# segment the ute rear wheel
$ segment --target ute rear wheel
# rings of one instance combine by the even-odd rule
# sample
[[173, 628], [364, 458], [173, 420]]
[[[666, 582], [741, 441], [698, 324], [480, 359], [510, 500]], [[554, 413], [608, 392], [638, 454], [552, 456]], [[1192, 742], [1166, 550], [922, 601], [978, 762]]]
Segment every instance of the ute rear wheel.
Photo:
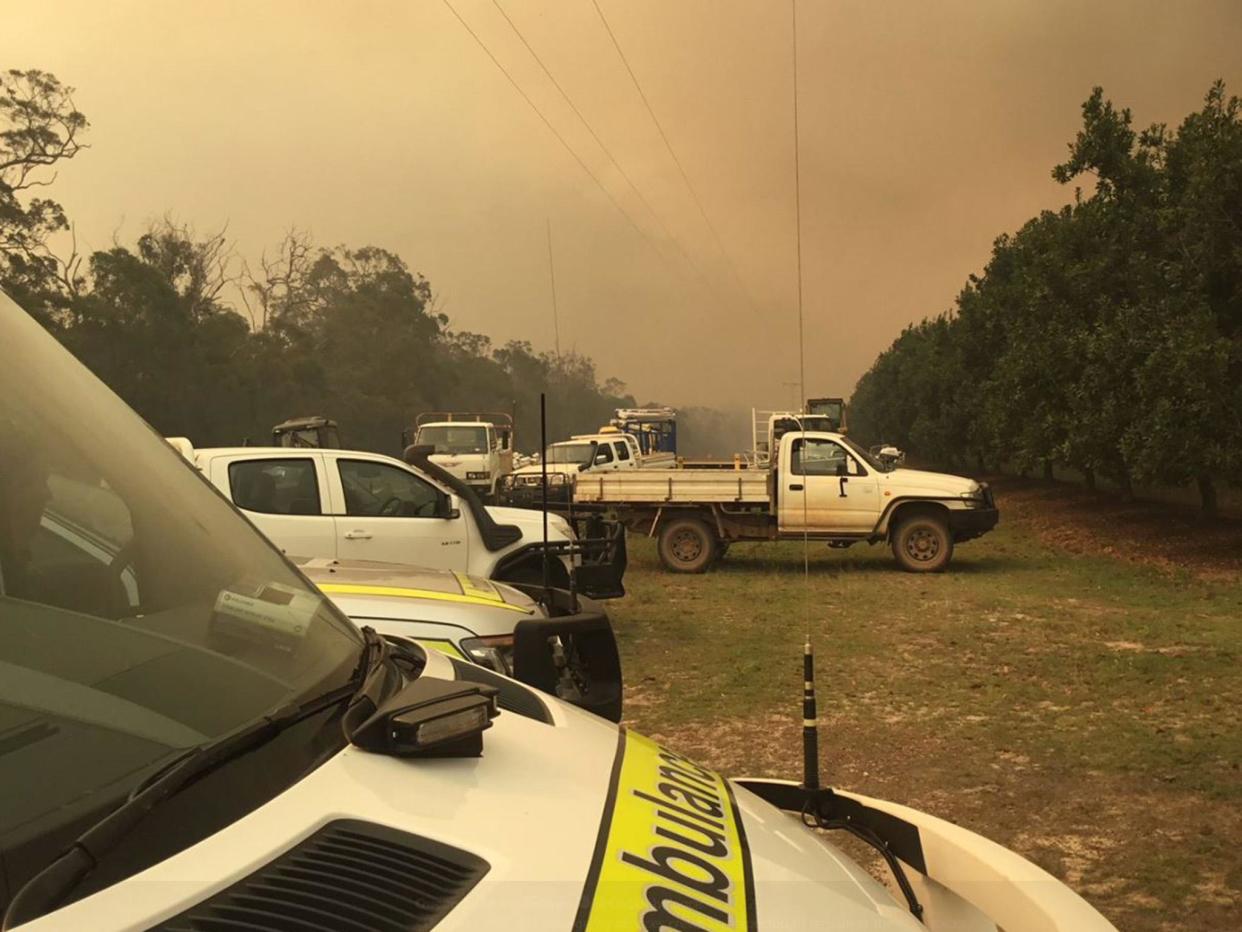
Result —
[[932, 515], [915, 515], [902, 521], [892, 536], [892, 549], [897, 562], [908, 572], [939, 572], [944, 570], [951, 560], [953, 549], [952, 537], [944, 520]]
[[673, 572], [692, 573], [701, 573], [706, 571], [716, 559], [718, 550], [715, 536], [704, 522], [695, 517], [672, 518], [666, 522], [660, 532], [658, 544], [659, 557], [665, 568]]

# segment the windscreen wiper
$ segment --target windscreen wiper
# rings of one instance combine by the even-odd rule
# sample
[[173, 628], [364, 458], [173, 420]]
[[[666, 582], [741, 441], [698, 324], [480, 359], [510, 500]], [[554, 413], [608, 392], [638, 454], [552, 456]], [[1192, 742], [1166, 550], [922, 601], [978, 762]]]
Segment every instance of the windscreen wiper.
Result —
[[0, 926], [4, 932], [47, 913], [62, 904], [71, 891], [94, 870], [101, 858], [160, 804], [203, 775], [261, 745], [289, 727], [335, 705], [348, 701], [347, 718], [366, 718], [382, 700], [388, 678], [390, 647], [371, 627], [362, 628], [365, 640], [358, 665], [346, 685], [300, 705], [291, 703], [281, 706], [234, 732], [195, 748], [146, 781], [122, 804], [83, 833], [72, 846], [22, 886], [12, 898]]

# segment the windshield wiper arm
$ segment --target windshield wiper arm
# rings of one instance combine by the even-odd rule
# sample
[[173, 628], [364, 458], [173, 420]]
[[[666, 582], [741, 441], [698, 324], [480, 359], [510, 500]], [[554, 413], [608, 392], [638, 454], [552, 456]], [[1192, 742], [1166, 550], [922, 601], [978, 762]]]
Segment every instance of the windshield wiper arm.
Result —
[[1, 929], [6, 930], [35, 919], [60, 905], [68, 895], [126, 835], [156, 807], [196, 779], [273, 738], [288, 727], [348, 699], [347, 718], [370, 716], [383, 697], [387, 664], [390, 654], [387, 644], [371, 627], [363, 628], [365, 643], [356, 669], [346, 685], [300, 705], [291, 703], [277, 708], [236, 731], [201, 746], [182, 756], [144, 784], [116, 809], [88, 829], [70, 847], [17, 891], [5, 912]]

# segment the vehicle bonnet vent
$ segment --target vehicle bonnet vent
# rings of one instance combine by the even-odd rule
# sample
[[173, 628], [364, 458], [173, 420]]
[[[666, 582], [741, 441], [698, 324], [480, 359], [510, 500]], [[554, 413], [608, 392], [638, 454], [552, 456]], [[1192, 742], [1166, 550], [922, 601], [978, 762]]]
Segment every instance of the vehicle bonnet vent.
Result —
[[315, 930], [350, 932], [416, 932], [433, 928], [489, 870], [488, 862], [472, 854], [413, 834], [362, 821], [340, 820], [330, 823], [253, 874], [154, 928], [160, 932], [222, 932], [241, 929], [256, 932], [309, 932]]

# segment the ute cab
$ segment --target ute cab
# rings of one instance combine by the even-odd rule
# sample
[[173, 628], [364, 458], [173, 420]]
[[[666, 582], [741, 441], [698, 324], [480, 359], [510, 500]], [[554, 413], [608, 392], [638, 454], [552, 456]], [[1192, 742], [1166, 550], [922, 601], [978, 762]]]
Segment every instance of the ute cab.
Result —
[[[0, 786], [0, 904], [4, 929], [117, 931], [140, 929], [364, 930], [731, 929], [832, 927], [863, 930], [1107, 930], [1113, 927], [1070, 889], [1014, 853], [925, 813], [851, 793], [767, 780], [729, 780], [678, 753], [532, 687], [445, 655], [351, 621], [115, 396], [13, 303], [0, 294], [0, 336], [9, 354], [0, 376]], [[848, 826], [877, 846], [909, 891], [894, 895], [827, 837], [788, 812], [830, 829]], [[558, 619], [547, 619], [524, 644], [546, 649]], [[516, 648], [515, 673], [527, 658]]]

